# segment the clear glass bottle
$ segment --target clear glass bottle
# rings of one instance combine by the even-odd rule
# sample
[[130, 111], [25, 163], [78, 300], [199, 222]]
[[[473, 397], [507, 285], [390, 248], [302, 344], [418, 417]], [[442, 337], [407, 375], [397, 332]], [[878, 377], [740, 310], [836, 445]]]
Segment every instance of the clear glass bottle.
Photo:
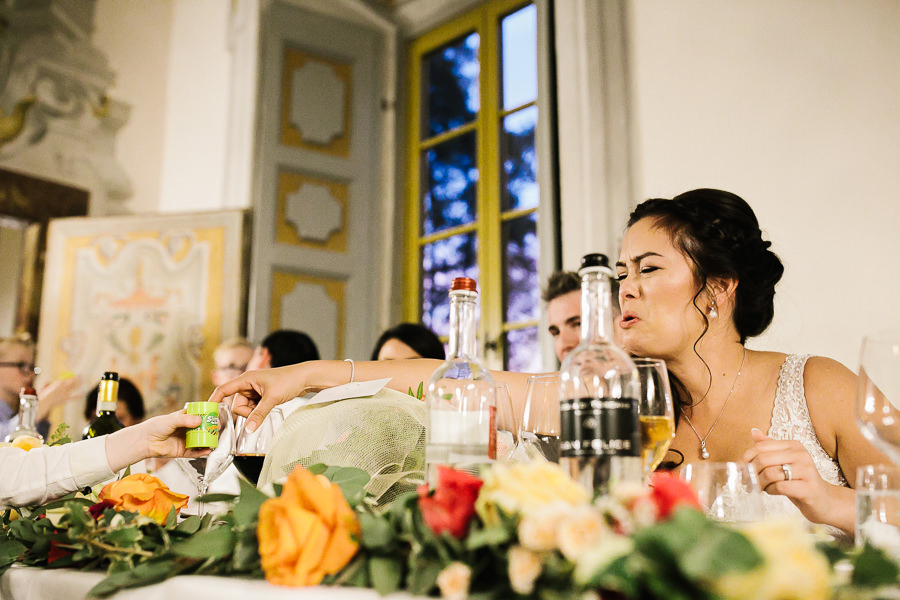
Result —
[[427, 385], [426, 399], [427, 419], [426, 450], [426, 475], [429, 485], [434, 486], [436, 482], [436, 467], [442, 465], [479, 475], [496, 457], [496, 385], [489, 371], [477, 358], [476, 335], [477, 286], [474, 280], [464, 277], [454, 278], [450, 291], [449, 349], [447, 359], [434, 371]]
[[18, 421], [15, 428], [6, 438], [5, 442], [11, 442], [20, 436], [30, 436], [38, 439], [43, 442], [45, 438], [36, 430], [36, 420], [38, 404], [38, 400], [35, 389], [29, 387], [24, 387], [20, 389], [19, 398], [19, 410], [17, 415]]
[[101, 378], [97, 400], [96, 411], [96, 418], [88, 425], [83, 434], [83, 439], [88, 439], [112, 433], [124, 427], [115, 415], [118, 401], [118, 393], [119, 377], [117, 372], [105, 372]]
[[638, 411], [639, 378], [634, 364], [625, 352], [613, 343], [610, 279], [612, 275], [607, 257], [602, 254], [589, 254], [583, 257], [579, 274], [582, 279], [581, 343], [564, 359], [560, 373], [560, 463], [574, 480], [595, 494], [605, 494], [621, 482], [640, 482], [642, 478], [641, 445]]

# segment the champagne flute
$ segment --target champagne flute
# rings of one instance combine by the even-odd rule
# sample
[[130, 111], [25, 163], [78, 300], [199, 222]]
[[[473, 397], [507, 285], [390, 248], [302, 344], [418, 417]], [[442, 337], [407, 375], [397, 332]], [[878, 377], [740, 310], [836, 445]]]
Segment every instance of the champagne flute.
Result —
[[529, 377], [526, 389], [526, 399], [522, 422], [519, 433], [519, 443], [530, 459], [542, 458], [557, 463], [559, 459], [560, 418], [559, 411], [559, 374], [545, 374]]
[[[198, 488], [198, 496], [202, 498], [207, 492], [209, 485], [225, 471], [233, 460], [235, 438], [232, 414], [227, 404], [220, 402], [218, 406], [218, 418], [219, 434], [217, 446], [207, 456], [192, 458], [175, 458], [176, 462]], [[205, 511], [203, 503], [198, 501], [201, 517]]]
[[666, 365], [663, 360], [650, 358], [635, 358], [634, 362], [637, 368], [640, 382], [639, 419], [641, 428], [643, 472], [645, 476], [657, 468], [665, 456], [675, 435], [674, 410]]
[[867, 335], [863, 339], [861, 350], [857, 396], [857, 422], [864, 436], [887, 455], [894, 463], [900, 465], [900, 329]]
[[496, 459], [503, 461], [508, 459], [516, 446], [517, 441], [518, 427], [512, 405], [511, 397], [508, 385], [504, 383], [496, 383], [496, 428], [497, 432], [496, 449]]
[[751, 522], [761, 519], [764, 514], [764, 509], [761, 490], [755, 470], [746, 463], [701, 461], [687, 464], [680, 472], [681, 478], [690, 484], [696, 492], [707, 516], [712, 519], [725, 522]]
[[275, 407], [268, 414], [256, 430], [251, 432], [246, 429], [246, 418], [240, 417], [236, 426], [237, 434], [234, 455], [234, 464], [237, 469], [247, 480], [256, 485], [260, 476], [266, 456], [271, 448], [277, 432], [284, 420], [283, 414], [279, 408]]

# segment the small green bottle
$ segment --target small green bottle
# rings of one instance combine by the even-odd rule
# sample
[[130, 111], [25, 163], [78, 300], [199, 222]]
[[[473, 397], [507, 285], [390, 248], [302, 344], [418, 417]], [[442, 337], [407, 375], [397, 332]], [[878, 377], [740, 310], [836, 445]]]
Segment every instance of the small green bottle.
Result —
[[116, 418], [116, 411], [118, 400], [119, 375], [115, 372], [104, 372], [100, 382], [96, 408], [96, 419], [84, 430], [83, 439], [88, 439], [112, 433], [124, 428], [123, 424]]

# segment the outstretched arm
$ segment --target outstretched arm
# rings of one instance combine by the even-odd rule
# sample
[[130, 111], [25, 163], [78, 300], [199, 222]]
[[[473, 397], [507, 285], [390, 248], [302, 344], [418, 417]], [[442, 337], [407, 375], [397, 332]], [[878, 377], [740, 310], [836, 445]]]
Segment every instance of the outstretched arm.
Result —
[[[236, 394], [232, 407], [233, 413], [248, 417], [247, 427], [253, 432], [274, 406], [308, 393], [348, 383], [351, 375], [351, 363], [343, 361], [322, 361], [305, 362], [280, 368], [247, 372], [237, 378], [218, 387], [209, 400], [219, 402]], [[388, 387], [405, 393], [410, 388], [416, 390], [420, 382], [427, 383], [431, 375], [442, 362], [434, 359], [410, 359], [385, 361], [355, 361], [354, 381], [364, 381], [391, 377]], [[525, 388], [529, 374], [495, 371], [491, 373], [498, 381], [509, 384], [514, 405], [524, 403]], [[521, 407], [516, 411], [521, 415]]]

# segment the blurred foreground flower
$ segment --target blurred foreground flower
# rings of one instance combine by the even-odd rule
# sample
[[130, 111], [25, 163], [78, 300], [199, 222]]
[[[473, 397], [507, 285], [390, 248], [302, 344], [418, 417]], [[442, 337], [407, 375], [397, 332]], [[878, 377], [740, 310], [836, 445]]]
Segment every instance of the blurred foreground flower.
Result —
[[173, 492], [161, 481], [152, 475], [137, 473], [110, 483], [103, 487], [99, 494], [99, 501], [110, 503], [115, 510], [135, 512], [150, 518], [160, 524], [165, 523], [166, 519], [173, 508], [178, 512], [188, 504], [188, 496]]
[[265, 501], [260, 508], [257, 533], [262, 567], [268, 581], [275, 584], [298, 587], [319, 584], [326, 574], [331, 575], [340, 571], [356, 554], [359, 545], [353, 538], [359, 534], [359, 525], [355, 515], [342, 494], [340, 487], [321, 475], [315, 475], [299, 465], [287, 478], [280, 496]]
[[476, 504], [476, 509], [480, 517], [488, 524], [496, 524], [499, 519], [497, 512], [498, 508], [507, 514], [521, 513], [525, 514], [557, 502], [569, 505], [586, 504], [590, 499], [586, 491], [577, 484], [555, 463], [536, 462], [507, 465], [500, 464], [494, 465], [485, 477], [485, 484]]
[[471, 520], [475, 513], [475, 503], [483, 484], [481, 480], [467, 473], [444, 467], [438, 467], [438, 483], [436, 489], [430, 492], [423, 485], [419, 490], [418, 504], [424, 521], [435, 534], [439, 535], [444, 531], [461, 540], [466, 534]]

